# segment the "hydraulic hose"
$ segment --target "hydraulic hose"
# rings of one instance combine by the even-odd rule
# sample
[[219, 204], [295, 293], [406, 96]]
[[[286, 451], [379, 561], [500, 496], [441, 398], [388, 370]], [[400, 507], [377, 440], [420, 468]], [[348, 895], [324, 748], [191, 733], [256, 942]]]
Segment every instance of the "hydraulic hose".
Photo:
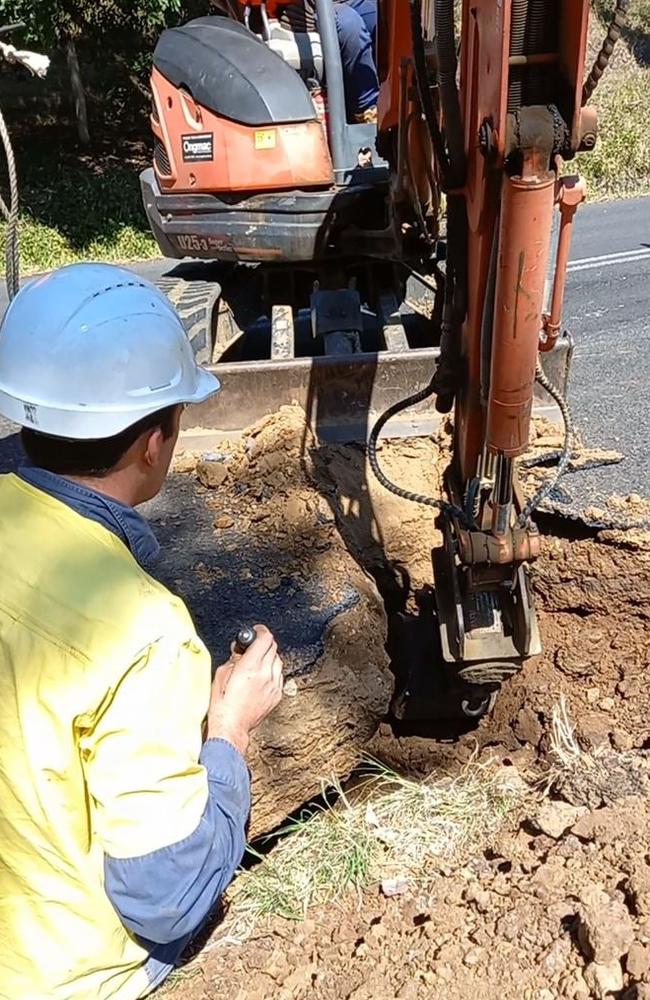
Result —
[[621, 36], [622, 30], [626, 24], [629, 7], [629, 0], [617, 0], [607, 34], [589, 75], [583, 86], [582, 99], [583, 106], [588, 102], [597, 86], [610, 61], [614, 48]]
[[450, 164], [431, 93], [428, 78], [424, 40], [422, 29], [422, 0], [410, 0], [411, 21], [413, 48], [414, 75], [420, 104], [427, 126], [437, 161], [442, 175], [445, 188], [449, 186], [450, 174]]
[[518, 526], [522, 527], [527, 524], [531, 516], [538, 507], [551, 493], [566, 470], [571, 458], [575, 440], [575, 434], [572, 416], [568, 404], [560, 391], [548, 378], [542, 368], [541, 364], [538, 359], [536, 370], [536, 380], [548, 393], [555, 402], [560, 410], [564, 425], [564, 441], [557, 467], [553, 475], [545, 482], [525, 505], [518, 519]]
[[449, 161], [449, 176], [448, 183], [450, 188], [460, 187], [464, 183], [466, 171], [466, 161], [464, 141], [464, 132], [457, 83], [457, 63], [454, 12], [454, 0], [435, 0], [435, 24], [438, 77], [441, 101], [444, 117], [444, 128]]
[[377, 447], [380, 433], [387, 422], [393, 417], [404, 410], [421, 402], [434, 394], [435, 390], [433, 381], [421, 390], [389, 407], [378, 419], [372, 429], [367, 444], [367, 450], [368, 460], [372, 471], [379, 483], [390, 492], [403, 499], [434, 508], [456, 517], [465, 527], [470, 527], [471, 523], [462, 509], [441, 499], [429, 497], [425, 495], [406, 490], [392, 482], [384, 473], [379, 464], [377, 453]]

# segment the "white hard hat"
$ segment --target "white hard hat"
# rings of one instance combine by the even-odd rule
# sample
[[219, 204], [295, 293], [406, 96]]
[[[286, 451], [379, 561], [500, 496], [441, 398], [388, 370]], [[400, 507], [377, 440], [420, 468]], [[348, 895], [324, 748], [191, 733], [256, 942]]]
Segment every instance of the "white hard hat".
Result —
[[218, 379], [197, 365], [181, 321], [164, 294], [153, 285], [124, 268], [106, 264], [75, 264], [60, 269], [25, 286], [10, 304], [0, 327], [0, 413], [14, 422], [42, 433], [76, 440], [110, 438], [150, 414], [176, 404], [201, 402], [221, 389]]

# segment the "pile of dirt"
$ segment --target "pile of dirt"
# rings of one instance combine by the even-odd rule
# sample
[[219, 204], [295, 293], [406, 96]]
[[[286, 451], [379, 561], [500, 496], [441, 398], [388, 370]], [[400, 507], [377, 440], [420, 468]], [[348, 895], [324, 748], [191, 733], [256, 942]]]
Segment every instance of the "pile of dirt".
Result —
[[[427, 885], [387, 899], [380, 890], [310, 914], [298, 925], [275, 917], [243, 942], [229, 942], [218, 926], [203, 954], [182, 970], [182, 976], [166, 988], [181, 1000], [232, 996], [233, 1000], [397, 1000], [444, 996], [447, 1000], [500, 996], [505, 1000], [587, 1000], [607, 996], [650, 999], [650, 797], [648, 792], [650, 550], [630, 543], [626, 532], [605, 532], [586, 539], [547, 536], [533, 575], [544, 652], [502, 688], [494, 712], [476, 730], [454, 742], [395, 735], [383, 722], [369, 748], [392, 766], [415, 776], [444, 769], [454, 774], [479, 749], [518, 771], [533, 787], [527, 807], [510, 822], [469, 863], [433, 869]], [[306, 447], [284, 431], [297, 415], [288, 411], [226, 451], [226, 472], [219, 489], [211, 493], [217, 534], [227, 516], [280, 545], [289, 533], [298, 535], [311, 566], [316, 565], [340, 588], [352, 568], [346, 547], [375, 579], [387, 568], [410, 594], [431, 582], [429, 548], [437, 541], [433, 512], [388, 494], [371, 480], [362, 450], [351, 446]], [[308, 709], [308, 727], [303, 726], [299, 699], [285, 699], [289, 716], [277, 715], [252, 771], [277, 766], [274, 748], [286, 744], [288, 727], [301, 724], [301, 737], [320, 721], [319, 737], [310, 740], [295, 769], [324, 761], [317, 742], [322, 738], [323, 707], [331, 733], [347, 725], [340, 715], [339, 685], [347, 685], [344, 704], [369, 656], [376, 663], [384, 637], [379, 617], [366, 645], [344, 646], [339, 638], [332, 667], [321, 690], [337, 701]], [[379, 458], [390, 476], [409, 488], [439, 496], [449, 439], [444, 431], [435, 439], [383, 443]], [[563, 697], [575, 722], [578, 745], [594, 763], [593, 771], [564, 768], [553, 757], [553, 712]], [[554, 779], [551, 798], [543, 798], [538, 782]], [[308, 691], [311, 678], [297, 679]]]

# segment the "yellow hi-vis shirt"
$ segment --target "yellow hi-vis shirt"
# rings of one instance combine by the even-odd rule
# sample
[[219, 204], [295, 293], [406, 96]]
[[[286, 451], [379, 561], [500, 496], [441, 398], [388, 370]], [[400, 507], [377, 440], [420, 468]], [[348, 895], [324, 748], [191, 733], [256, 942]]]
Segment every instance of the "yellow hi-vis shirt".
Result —
[[11, 1000], [134, 1000], [150, 991], [144, 966], [149, 953], [125, 930], [103, 888], [104, 857], [132, 858], [178, 842], [195, 831], [206, 806], [208, 787], [205, 769], [197, 763], [210, 689], [210, 659], [183, 604], [141, 569], [124, 544], [111, 533], [13, 475], [0, 477], [0, 549], [3, 567], [0, 577], [0, 999]]

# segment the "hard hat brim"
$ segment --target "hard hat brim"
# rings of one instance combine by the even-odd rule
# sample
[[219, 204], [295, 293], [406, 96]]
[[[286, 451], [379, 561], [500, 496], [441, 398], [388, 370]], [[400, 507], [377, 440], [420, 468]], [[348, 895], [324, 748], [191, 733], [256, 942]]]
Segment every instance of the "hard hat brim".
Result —
[[221, 384], [219, 379], [214, 374], [203, 368], [198, 368], [197, 389], [193, 399], [183, 400], [180, 402], [193, 403], [199, 403], [204, 401], [221, 390]]
[[0, 414], [22, 427], [66, 440], [100, 440], [117, 435], [143, 418], [158, 411], [174, 405], [201, 403], [221, 390], [221, 383], [217, 377], [203, 368], [198, 368], [195, 389], [192, 394], [180, 394], [174, 399], [166, 398], [137, 410], [130, 407], [122, 410], [100, 409], [92, 411], [83, 406], [66, 409], [38, 404], [28, 400], [19, 400], [0, 389]]

